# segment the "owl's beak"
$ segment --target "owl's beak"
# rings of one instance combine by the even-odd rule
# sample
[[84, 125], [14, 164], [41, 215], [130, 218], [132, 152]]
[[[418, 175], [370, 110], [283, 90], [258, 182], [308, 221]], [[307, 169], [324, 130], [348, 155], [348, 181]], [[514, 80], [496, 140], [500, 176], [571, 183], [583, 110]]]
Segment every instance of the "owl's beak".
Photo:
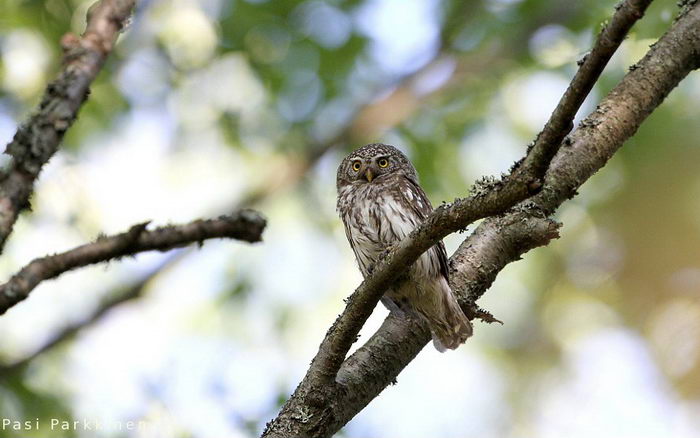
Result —
[[365, 177], [367, 181], [371, 183], [374, 177], [374, 176], [370, 168], [367, 168], [365, 173]]

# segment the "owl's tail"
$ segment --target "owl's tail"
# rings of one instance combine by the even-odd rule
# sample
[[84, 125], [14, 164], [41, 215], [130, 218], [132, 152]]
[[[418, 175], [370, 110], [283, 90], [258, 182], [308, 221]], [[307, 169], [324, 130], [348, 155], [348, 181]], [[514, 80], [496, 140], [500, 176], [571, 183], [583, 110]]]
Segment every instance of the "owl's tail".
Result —
[[432, 317], [427, 318], [431, 332], [434, 346], [438, 351], [443, 352], [449, 349], [453, 350], [463, 343], [472, 335], [473, 331], [471, 323], [461, 309], [445, 280], [444, 283], [442, 298], [437, 314]]

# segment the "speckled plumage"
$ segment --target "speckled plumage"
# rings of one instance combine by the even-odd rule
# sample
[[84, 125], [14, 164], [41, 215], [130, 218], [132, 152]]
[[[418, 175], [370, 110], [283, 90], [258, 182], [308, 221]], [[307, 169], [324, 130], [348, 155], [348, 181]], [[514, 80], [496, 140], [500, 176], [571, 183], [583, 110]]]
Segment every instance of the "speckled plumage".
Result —
[[[354, 252], [361, 271], [364, 277], [383, 251], [409, 234], [433, 210], [430, 202], [419, 184], [416, 170], [404, 154], [392, 146], [381, 144], [370, 144], [356, 150], [346, 157], [339, 166], [337, 176], [338, 201], [337, 209], [344, 224], [347, 237]], [[420, 257], [409, 269], [406, 277], [386, 293], [381, 301], [391, 310], [400, 310], [410, 315], [418, 315], [427, 321], [432, 333], [435, 347], [440, 351], [456, 348], [472, 334], [471, 324], [461, 310], [449, 286], [447, 257], [443, 242], [439, 242]]]

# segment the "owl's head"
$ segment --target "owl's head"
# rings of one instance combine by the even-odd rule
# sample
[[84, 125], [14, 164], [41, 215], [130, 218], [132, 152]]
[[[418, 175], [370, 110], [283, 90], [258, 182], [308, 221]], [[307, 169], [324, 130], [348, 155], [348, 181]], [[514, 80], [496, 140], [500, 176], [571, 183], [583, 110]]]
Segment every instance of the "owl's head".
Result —
[[386, 180], [387, 176], [399, 173], [417, 182], [417, 173], [414, 167], [407, 157], [399, 150], [393, 146], [379, 143], [373, 143], [359, 148], [347, 156], [340, 164], [337, 174], [337, 185], [338, 189], [349, 184], [367, 184], [378, 183]]

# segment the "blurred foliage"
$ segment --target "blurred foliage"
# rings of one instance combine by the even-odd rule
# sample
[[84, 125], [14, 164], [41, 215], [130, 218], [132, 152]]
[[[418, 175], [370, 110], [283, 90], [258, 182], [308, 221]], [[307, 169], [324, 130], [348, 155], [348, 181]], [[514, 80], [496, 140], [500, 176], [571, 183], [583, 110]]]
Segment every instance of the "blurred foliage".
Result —
[[[402, 6], [376, 13], [393, 0], [235, 0], [146, 0], [99, 77], [76, 125], [67, 133], [62, 154], [76, 161], [91, 151], [94, 139], [149, 111], [161, 112], [173, 134], [166, 142], [170, 155], [186, 149], [207, 154], [209, 144], [233, 150], [242, 163], [239, 199], [266, 186], [274, 187], [261, 204], [274, 218], [281, 210], [291, 218], [298, 212], [314, 230], [281, 225], [278, 233], [296, 244], [323, 247], [332, 259], [342, 238], [332, 204], [335, 162], [346, 151], [368, 141], [385, 141], [402, 146], [411, 156], [434, 203], [464, 195], [471, 181], [485, 173], [504, 172], [536, 135], [593, 39], [612, 12], [615, 1], [475, 0], [420, 0], [427, 13], [417, 15], [424, 27], [406, 28], [394, 16]], [[599, 327], [620, 327], [642, 338], [658, 368], [679, 399], [697, 403], [700, 399], [700, 270], [698, 257], [700, 180], [698, 176], [700, 120], [697, 110], [700, 82], [693, 77], [680, 86], [609, 164], [557, 216], [564, 224], [560, 241], [526, 256], [527, 270], [511, 269], [531, 301], [515, 312], [505, 285], [486, 294], [484, 305], [507, 322], [506, 327], [477, 327], [488, 332], [478, 346], [508, 377], [508, 396], [513, 412], [508, 430], [514, 436], [536, 423], [532, 400], [553, 372], [570, 373], [566, 360], [574, 344]], [[60, 38], [66, 31], [81, 32], [89, 0], [0, 0], [0, 128], [20, 122], [38, 101], [44, 84], [60, 66]], [[190, 320], [194, 331], [222, 330], [240, 334], [242, 347], [255, 344], [256, 329], [242, 322], [259, 318], [261, 284], [234, 259], [225, 272], [221, 294]], [[67, 418], [72, 410], [71, 397], [49, 385], [32, 385], [34, 370], [57, 366], [60, 354], [1, 378], [0, 410], [16, 418]], [[325, 320], [313, 325], [308, 321], [321, 302], [331, 315], [337, 308], [337, 297], [326, 294], [297, 303], [276, 295], [268, 311], [280, 351], [298, 353], [294, 343], [305, 337], [314, 345], [325, 328]], [[585, 112], [616, 83], [674, 19], [676, 2], [656, 1], [635, 28], [602, 77]], [[253, 436], [268, 419], [232, 416], [241, 433]], [[271, 416], [295, 382], [275, 381], [278, 393], [264, 414]], [[400, 51], [414, 32], [427, 38], [407, 55]], [[283, 265], [298, 257], [287, 254], [275, 263]], [[315, 162], [314, 152], [328, 148], [330, 152]], [[216, 311], [227, 315], [224, 322], [211, 315]], [[17, 436], [5, 429], [0, 436]], [[4, 128], [5, 141], [13, 129]]]

